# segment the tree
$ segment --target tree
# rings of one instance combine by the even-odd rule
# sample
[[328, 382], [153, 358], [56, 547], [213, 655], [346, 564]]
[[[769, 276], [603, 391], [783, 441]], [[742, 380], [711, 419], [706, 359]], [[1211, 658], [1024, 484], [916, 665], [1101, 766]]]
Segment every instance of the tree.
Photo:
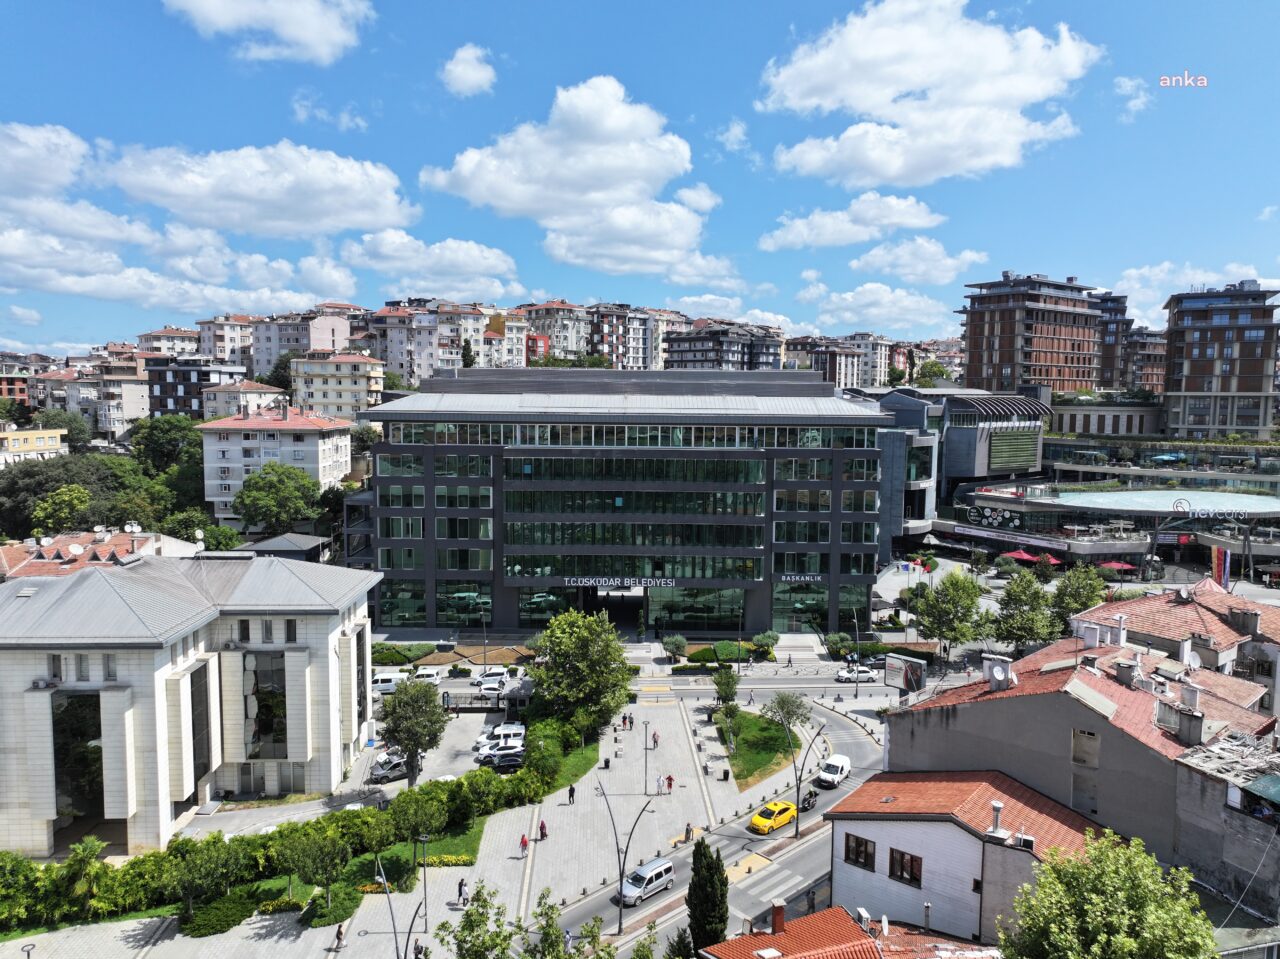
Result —
[[[797, 759], [798, 744], [792, 729], [809, 721], [811, 714], [811, 707], [801, 694], [790, 692], [780, 692], [775, 694], [769, 702], [765, 704], [761, 711], [764, 716], [781, 725], [786, 734], [797, 798], [799, 804], [800, 776]], [[799, 815], [795, 821], [795, 836], [799, 839]]]
[[351, 858], [351, 849], [335, 830], [329, 829], [322, 830], [314, 829], [307, 834], [307, 838], [300, 848], [300, 858], [296, 865], [299, 877], [304, 882], [324, 887], [327, 907], [332, 907], [331, 887], [341, 876], [344, 869]]
[[161, 476], [188, 451], [202, 451], [202, 437], [193, 420], [186, 415], [166, 415], [138, 421], [131, 435], [132, 455], [149, 476]]
[[440, 922], [436, 928], [437, 940], [457, 959], [494, 959], [511, 955], [516, 935], [516, 926], [506, 923], [506, 908], [498, 902], [489, 888], [480, 880], [471, 894], [470, 901], [456, 925], [451, 921]]
[[61, 864], [46, 867], [45, 876], [54, 880], [53, 888], [46, 888], [46, 895], [57, 900], [55, 911], [63, 917], [87, 920], [101, 918], [112, 911], [109, 899], [109, 889], [113, 868], [101, 858], [108, 844], [91, 835], [71, 846], [68, 857]]
[[1059, 632], [1064, 633], [1068, 631], [1072, 617], [1101, 603], [1104, 599], [1107, 587], [1096, 567], [1084, 564], [1076, 564], [1066, 571], [1057, 582], [1051, 601], [1052, 609], [1059, 623]]
[[92, 432], [89, 422], [79, 414], [61, 410], [45, 410], [34, 415], [34, 425], [44, 429], [65, 429], [67, 442], [71, 453], [83, 453], [89, 448]]
[[729, 703], [735, 699], [738, 690], [740, 677], [734, 668], [722, 668], [715, 671], [712, 678], [717, 694], [718, 700], [722, 703]]
[[907, 383], [915, 383], [916, 361], [915, 349], [909, 347], [907, 351], [907, 362], [908, 366], [907, 373]]
[[245, 849], [243, 845], [226, 841], [221, 832], [214, 832], [198, 841], [187, 838], [174, 838], [167, 847], [169, 867], [165, 880], [171, 894], [181, 896], [186, 903], [188, 916], [193, 915], [195, 902], [203, 900], [215, 894], [225, 894], [245, 865]]
[[1047, 554], [1041, 554], [1037, 560], [1031, 572], [1039, 582], [1043, 584], [1047, 584], [1053, 580], [1055, 573], [1055, 569], [1054, 565]]
[[292, 531], [296, 523], [314, 519], [321, 514], [318, 505], [320, 484], [300, 468], [269, 462], [260, 470], [245, 479], [241, 489], [233, 499], [233, 508], [247, 528], [258, 527], [268, 535], [276, 535]]
[[39, 870], [27, 857], [0, 849], [0, 931], [18, 928], [31, 923], [35, 918], [37, 902], [34, 896], [39, 878]]
[[[562, 912], [552, 899], [550, 889], [543, 889], [528, 923], [521, 931], [521, 959], [615, 959], [617, 952], [615, 945], [603, 943], [600, 936], [602, 921], [598, 916], [583, 924], [569, 947], [560, 926]], [[646, 941], [652, 957], [652, 934], [635, 945], [639, 955], [643, 958]], [[638, 953], [633, 951], [633, 959]]]
[[564, 756], [558, 728], [554, 722], [543, 721], [534, 724], [528, 728], [525, 740], [524, 766], [543, 783], [548, 785], [554, 781], [562, 765]]
[[300, 355], [295, 351], [286, 351], [276, 360], [271, 369], [265, 376], [261, 377], [259, 381], [287, 392], [292, 392], [293, 385], [292, 380], [291, 361]]
[[398, 373], [392, 372], [385, 372], [383, 380], [383, 389], [386, 391], [403, 391], [407, 389], [404, 380]]
[[400, 747], [408, 762], [410, 787], [415, 784], [420, 773], [421, 754], [437, 747], [449, 719], [448, 713], [440, 702], [436, 686], [430, 682], [411, 682], [400, 683], [395, 693], [384, 702], [383, 736], [388, 743]]
[[779, 634], [773, 630], [770, 630], [754, 635], [751, 640], [753, 646], [766, 652], [771, 651], [777, 644], [780, 638]]
[[287, 898], [293, 899], [293, 882], [306, 858], [306, 846], [310, 839], [310, 832], [317, 827], [307, 824], [286, 821], [280, 824], [273, 832], [269, 855], [278, 873], [288, 875]]
[[686, 655], [687, 649], [687, 641], [684, 636], [677, 634], [668, 634], [662, 638], [662, 645], [664, 649], [673, 662]]
[[915, 604], [916, 628], [920, 638], [958, 644], [970, 644], [984, 639], [981, 629], [986, 628], [987, 620], [979, 617], [979, 602], [984, 589], [974, 580], [957, 569], [952, 569], [933, 587], [928, 589]]
[[37, 500], [65, 485], [77, 484], [95, 493], [100, 499], [113, 495], [121, 489], [121, 467], [128, 467], [141, 474], [132, 460], [120, 456], [93, 454], [67, 456], [46, 460], [32, 460], [16, 463], [0, 471], [0, 527], [16, 538], [24, 538], [31, 534], [32, 516]]
[[689, 933], [695, 951], [724, 941], [728, 920], [728, 883], [727, 876], [718, 848], [714, 853], [704, 838], [699, 838], [694, 846], [691, 878], [686, 894]]
[[929, 359], [920, 364], [913, 381], [916, 386], [927, 389], [933, 387], [937, 379], [947, 379], [947, 369], [937, 360]]
[[193, 508], [204, 509], [205, 503], [203, 465], [203, 452], [201, 448], [190, 448], [183, 451], [176, 462], [168, 467], [161, 478], [165, 485], [173, 495], [175, 509]]
[[887, 385], [891, 387], [896, 387], [901, 385], [905, 382], [907, 375], [905, 371], [896, 367], [891, 367], [888, 372], [887, 377]]
[[196, 530], [202, 531], [205, 548], [214, 551], [223, 551], [233, 549], [242, 541], [240, 534], [231, 528], [219, 525], [201, 509], [186, 509], [169, 515], [159, 526], [159, 530], [162, 534], [191, 542], [196, 542]]
[[365, 424], [359, 424], [351, 429], [351, 443], [353, 455], [362, 455], [369, 452], [372, 446], [382, 439], [381, 433], [371, 425]]
[[474, 351], [469, 338], [464, 338], [461, 353], [461, 362], [463, 368], [474, 368], [476, 359]]
[[1000, 930], [999, 946], [1004, 959], [1209, 959], [1217, 955], [1213, 926], [1204, 913], [1192, 888], [1193, 875], [1183, 867], [1164, 872], [1155, 857], [1146, 853], [1142, 839], [1122, 840], [1108, 829], [1099, 838], [1088, 832], [1084, 854], [1066, 855], [1056, 848], [1049, 849], [1043, 861], [1034, 867], [1036, 883], [1024, 885], [1015, 900], [1016, 926]]
[[630, 959], [655, 959], [655, 949], [657, 941], [656, 930], [656, 922], [651, 921], [647, 924], [645, 935], [633, 946]]
[[1015, 655], [1021, 655], [1028, 645], [1038, 645], [1051, 642], [1059, 636], [1058, 622], [1050, 607], [1046, 590], [1028, 570], [1020, 570], [1008, 583], [999, 602], [999, 611], [993, 627], [994, 638], [999, 642], [1013, 645]]
[[83, 518], [90, 505], [91, 495], [87, 489], [77, 484], [68, 484], [42, 496], [37, 502], [32, 513], [33, 533], [38, 536], [43, 535], [54, 535], [72, 530], [82, 523]]
[[593, 728], [601, 728], [626, 704], [631, 675], [617, 632], [604, 613], [591, 616], [573, 609], [555, 616], [542, 631], [539, 648], [540, 662], [530, 667], [529, 672], [534, 682], [539, 706], [545, 713], [569, 721], [578, 710], [584, 710], [593, 719]]
[[668, 940], [663, 959], [696, 959], [696, 952], [687, 926], [679, 929], [673, 938]]
[[12, 423], [20, 427], [24, 427], [32, 423], [32, 410], [27, 406], [19, 402], [14, 398], [0, 398], [0, 423]]

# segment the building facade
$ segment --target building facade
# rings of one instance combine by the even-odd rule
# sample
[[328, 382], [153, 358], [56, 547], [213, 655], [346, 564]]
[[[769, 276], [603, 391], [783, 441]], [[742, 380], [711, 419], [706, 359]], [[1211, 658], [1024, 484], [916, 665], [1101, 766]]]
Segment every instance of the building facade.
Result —
[[294, 403], [305, 412], [331, 417], [352, 417], [360, 411], [379, 404], [382, 397], [384, 370], [382, 362], [369, 356], [322, 350], [309, 352], [290, 363], [293, 380]]
[[270, 462], [301, 469], [318, 482], [322, 490], [338, 485], [351, 469], [350, 421], [305, 413], [295, 408], [284, 407], [277, 410], [262, 410], [203, 422], [196, 427], [202, 431], [205, 496], [218, 523], [240, 529], [243, 525], [232, 505], [245, 479]]
[[1166, 331], [1154, 331], [1144, 327], [1133, 327], [1126, 335], [1124, 343], [1123, 370], [1123, 388], [1135, 391], [1146, 391], [1156, 394], [1165, 393]]
[[27, 460], [40, 460], [49, 459], [68, 454], [69, 450], [66, 440], [66, 431], [62, 429], [43, 429], [39, 428], [17, 429], [13, 425], [0, 422], [0, 469]]
[[0, 361], [0, 399], [10, 399], [24, 405], [30, 405], [29, 390], [29, 379], [33, 374], [33, 370], [28, 364], [15, 362]]
[[1010, 392], [1025, 384], [1046, 385], [1058, 393], [1097, 388], [1099, 375], [1099, 325], [1103, 313], [1087, 294], [1092, 288], [1078, 283], [1075, 276], [1056, 282], [1041, 274], [1021, 275], [1005, 271], [1001, 280], [966, 285], [975, 292], [967, 295], [968, 305], [958, 311], [963, 317], [966, 360], [964, 386], [994, 392]]
[[0, 772], [7, 786], [0, 794], [0, 848], [39, 857], [52, 855], [61, 836], [91, 830], [131, 854], [162, 847], [219, 790], [252, 795], [333, 791], [372, 730], [367, 593], [379, 574], [238, 553], [215, 553], [186, 558], [140, 556], [114, 567], [87, 567], [71, 575], [23, 577], [0, 584]]
[[162, 356], [145, 358], [144, 365], [147, 377], [149, 412], [152, 417], [167, 415], [184, 415], [200, 419], [209, 415], [205, 408], [206, 390], [210, 387], [242, 381], [246, 372], [245, 366], [219, 362], [212, 357], [190, 353], [174, 357]]
[[162, 353], [174, 356], [199, 353], [200, 347], [200, 330], [166, 326], [158, 330], [138, 335], [137, 339], [139, 350], [149, 352]]
[[1124, 370], [1125, 352], [1129, 333], [1133, 325], [1133, 319], [1127, 316], [1127, 296], [1108, 292], [1089, 292], [1089, 301], [1101, 314], [1098, 323], [1099, 334], [1098, 341], [1098, 388], [1104, 390], [1126, 390], [1126, 378]]
[[1165, 372], [1167, 427], [1170, 436], [1200, 439], [1239, 434], [1249, 439], [1270, 440], [1275, 419], [1277, 334], [1275, 315], [1277, 304], [1269, 302], [1280, 290], [1264, 290], [1257, 280], [1245, 280], [1217, 289], [1208, 289], [1171, 295], [1165, 304], [1168, 320]]
[[243, 413], [255, 413], [269, 405], [279, 405], [284, 397], [284, 391], [279, 388], [249, 380], [239, 380], [206, 387], [203, 393], [203, 401], [204, 416], [209, 419], [215, 419]]
[[425, 391], [365, 412], [360, 418], [381, 425], [385, 442], [377, 444], [371, 490], [348, 529], [348, 564], [370, 564], [388, 575], [378, 603], [379, 628], [486, 627], [510, 631], [536, 628], [565, 607], [603, 609], [613, 589], [618, 603], [633, 603], [624, 625], [687, 633], [749, 634], [771, 628], [865, 629], [879, 534], [877, 429], [891, 422], [873, 404], [836, 398], [828, 386], [809, 374], [652, 373], [582, 370], [471, 370], [426, 382]]
[[251, 317], [247, 315], [233, 315], [227, 314], [196, 322], [199, 332], [198, 352], [202, 355], [210, 356], [222, 362], [248, 366], [251, 357], [253, 338]]
[[666, 338], [666, 352], [665, 369], [670, 370], [725, 370], [730, 371], [781, 370], [782, 336], [764, 327], [715, 320], [695, 321], [690, 332], [669, 334]]
[[97, 367], [92, 377], [98, 384], [98, 401], [93, 409], [96, 415], [95, 430], [109, 440], [115, 441], [129, 431], [135, 423], [149, 416], [148, 378], [143, 365], [147, 357], [141, 354], [130, 354], [104, 359]]
[[282, 356], [288, 353], [300, 354], [318, 350], [340, 351], [346, 349], [350, 335], [350, 321], [344, 312], [306, 312], [261, 318], [251, 325], [252, 348], [250, 370], [254, 376], [266, 376]]

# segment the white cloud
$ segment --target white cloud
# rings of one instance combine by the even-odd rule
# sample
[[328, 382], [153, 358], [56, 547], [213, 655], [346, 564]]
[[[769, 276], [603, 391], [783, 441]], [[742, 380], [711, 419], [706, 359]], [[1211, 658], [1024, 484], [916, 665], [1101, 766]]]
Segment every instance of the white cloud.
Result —
[[864, 283], [849, 292], [830, 292], [820, 303], [818, 309], [818, 323], [824, 326], [838, 325], [863, 330], [892, 333], [927, 330], [931, 333], [948, 333], [956, 326], [951, 307], [916, 291], [890, 287], [884, 283]]
[[759, 153], [752, 148], [747, 132], [747, 124], [739, 118], [734, 117], [727, 126], [716, 132], [715, 138], [726, 151], [744, 156], [753, 169], [762, 165], [762, 159]]
[[906, 282], [936, 285], [949, 283], [973, 264], [987, 262], [987, 253], [971, 250], [963, 250], [954, 256], [948, 255], [943, 245], [933, 238], [917, 236], [900, 242], [880, 244], [848, 263], [852, 270], [893, 275]]
[[442, 67], [439, 74], [441, 80], [450, 93], [458, 97], [464, 98], [483, 93], [491, 92], [497, 78], [496, 69], [487, 61], [491, 51], [472, 43], [467, 43], [457, 49], [452, 56]]
[[883, 0], [868, 3], [813, 41], [799, 45], [785, 62], [770, 61], [762, 76], [767, 92], [757, 109], [791, 111], [805, 115], [841, 112], [857, 119], [837, 136], [811, 137], [793, 146], [777, 148], [774, 160], [779, 169], [833, 180], [852, 188], [882, 184], [919, 185], [958, 175], [972, 176], [1020, 164], [1025, 150], [1076, 134], [1076, 127], [1064, 111], [1047, 121], [1030, 118], [1024, 111], [1041, 103], [1053, 111], [1054, 102], [1101, 57], [1102, 49], [1090, 44], [1059, 23], [1055, 38], [1030, 27], [1012, 31], [998, 24], [965, 17], [965, 0]]
[[680, 283], [714, 279], [719, 284], [740, 283], [728, 260], [699, 253], [704, 216], [682, 204], [657, 199], [669, 182], [691, 170], [689, 146], [682, 138], [665, 130], [666, 118], [648, 105], [631, 102], [622, 83], [610, 76], [596, 76], [576, 86], [558, 89], [546, 123], [525, 122], [487, 146], [469, 148], [456, 156], [450, 169], [424, 167], [420, 174], [421, 185], [463, 196], [476, 206], [487, 205], [503, 216], [533, 218], [546, 231], [543, 247], [555, 260], [615, 274], [656, 274]]
[[802, 280], [808, 283], [812, 283], [818, 281], [821, 277], [821, 271], [811, 268], [802, 271], [800, 275]]
[[109, 179], [134, 198], [166, 208], [192, 223], [229, 231], [281, 237], [308, 237], [353, 229], [371, 229], [407, 225], [420, 211], [399, 195], [399, 178], [386, 166], [296, 144], [286, 139], [272, 146], [193, 154], [171, 146], [153, 149], [129, 148], [105, 171]]
[[86, 343], [59, 341], [48, 343], [34, 343], [0, 336], [0, 349], [21, 353], [36, 353], [51, 356], [64, 356], [70, 354], [85, 354], [92, 348], [92, 344]]
[[912, 196], [902, 197], [867, 191], [852, 200], [846, 209], [831, 211], [819, 209], [804, 217], [779, 216], [782, 226], [762, 236], [758, 242], [759, 248], [765, 251], [847, 245], [877, 240], [900, 228], [922, 229], [937, 226], [947, 218], [931, 211], [927, 204]]
[[64, 127], [55, 125], [34, 126], [18, 123], [2, 123], [0, 127], [0, 186], [7, 195], [18, 197], [57, 194], [72, 184], [79, 174], [90, 151], [89, 145], [81, 138]]
[[330, 65], [359, 42], [358, 27], [374, 20], [375, 14], [371, 0], [162, 0], [169, 12], [185, 15], [205, 38], [223, 34], [248, 36], [236, 49], [236, 56], [250, 60], [286, 60], [310, 62], [322, 66]]
[[722, 202], [722, 198], [717, 194], [704, 182], [700, 182], [692, 187], [683, 188], [676, 191], [675, 196], [677, 201], [695, 212], [704, 214], [708, 213]]
[[326, 299], [348, 299], [355, 294], [357, 286], [355, 277], [351, 270], [329, 257], [320, 255], [312, 255], [301, 258], [298, 262], [297, 272], [299, 281], [305, 288], [323, 291]]
[[1124, 123], [1132, 123], [1138, 114], [1147, 108], [1152, 101], [1152, 97], [1148, 90], [1147, 80], [1135, 77], [1117, 76], [1114, 80], [1114, 91], [1117, 95], [1125, 98], [1123, 111], [1119, 116], [1120, 121]]
[[312, 120], [335, 127], [342, 132], [358, 131], [363, 132], [367, 130], [367, 121], [357, 113], [354, 104], [349, 103], [335, 114], [325, 106], [319, 94], [313, 90], [304, 88], [295, 92], [291, 102], [292, 113], [296, 122], [304, 124]]
[[32, 327], [39, 326], [43, 319], [41, 314], [38, 310], [18, 305], [10, 305], [8, 309], [10, 320], [15, 323], [22, 326]]
[[1154, 328], [1166, 327], [1167, 315], [1162, 307], [1172, 293], [1186, 292], [1196, 285], [1215, 287], [1245, 279], [1259, 279], [1265, 288], [1280, 284], [1280, 278], [1261, 277], [1257, 268], [1251, 264], [1227, 263], [1220, 269], [1200, 267], [1187, 262], [1179, 264], [1167, 260], [1160, 263], [1125, 269], [1114, 285], [1115, 292], [1128, 295], [1128, 314], [1143, 323]]
[[144, 222], [112, 213], [84, 200], [69, 201], [48, 196], [0, 196], [0, 205], [21, 218], [23, 222], [55, 233], [60, 236], [93, 242], [147, 244], [157, 243], [158, 236], [152, 228]]
[[730, 318], [738, 316], [742, 310], [743, 302], [740, 297], [728, 296], [708, 293], [697, 295], [690, 295], [667, 299], [666, 304], [668, 308], [676, 310], [695, 318], [705, 317]]
[[[795, 298], [798, 302], [811, 303], [819, 301], [829, 292], [829, 288], [825, 283], [815, 280], [804, 287], [796, 293]], [[815, 271], [805, 271], [808, 272], [817, 272]]]
[[1259, 213], [1256, 218], [1258, 221], [1267, 222], [1272, 220], [1279, 207], [1275, 205], [1266, 205]]
[[343, 244], [342, 259], [352, 266], [369, 269], [395, 278], [387, 290], [396, 295], [436, 296], [454, 300], [496, 300], [506, 296], [522, 296], [526, 290], [516, 281], [516, 262], [504, 251], [472, 241], [449, 238], [429, 245], [402, 230], [392, 229], [363, 235], [359, 241], [349, 240]]

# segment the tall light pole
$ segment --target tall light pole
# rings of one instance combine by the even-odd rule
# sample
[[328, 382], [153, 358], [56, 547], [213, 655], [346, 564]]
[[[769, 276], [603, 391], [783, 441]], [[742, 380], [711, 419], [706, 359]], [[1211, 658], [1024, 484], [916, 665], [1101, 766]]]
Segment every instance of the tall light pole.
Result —
[[396, 954], [396, 959], [400, 959], [398, 940], [398, 932], [396, 926], [394, 906], [391, 896], [389, 884], [380, 861], [380, 856], [375, 855], [375, 873], [373, 878], [382, 885], [386, 896], [392, 927], [392, 936], [393, 950]]
[[648, 796], [647, 787], [648, 780], [647, 765], [648, 761], [647, 756], [649, 749], [649, 728], [650, 721], [644, 719], [643, 723], [644, 729], [644, 739], [642, 743], [642, 749], [644, 753], [644, 794]]
[[[800, 819], [799, 815], [801, 776], [799, 771], [803, 769], [810, 751], [825, 728], [825, 722], [815, 733], [798, 766], [795, 765], [794, 750], [791, 750], [795, 783], [797, 815], [796, 815], [794, 836], [798, 839], [800, 834]], [[791, 745], [791, 736], [790, 727], [787, 725], [788, 742], [789, 750]]]
[[[858, 620], [858, 613], [855, 611], [853, 622], [855, 633], [855, 680], [854, 687], [855, 699], [860, 698], [860, 692], [861, 680], [858, 671], [862, 666], [860, 656], [860, 634]], [[868, 608], [870, 603], [869, 587], [868, 589]]]
[[625, 847], [620, 844], [616, 823], [607, 794], [602, 784], [597, 779], [597, 793], [604, 798], [615, 840], [615, 847], [618, 864], [618, 918], [617, 935], [621, 936], [623, 932], [623, 887], [627, 857], [632, 838], [642, 816], [647, 810], [652, 801], [648, 798], [638, 814], [628, 835]]
[[427, 881], [427, 846], [429, 838], [428, 834], [425, 833], [417, 837], [416, 841], [421, 843], [423, 860], [422, 867], [422, 893], [423, 933], [429, 936], [430, 931], [428, 918]]

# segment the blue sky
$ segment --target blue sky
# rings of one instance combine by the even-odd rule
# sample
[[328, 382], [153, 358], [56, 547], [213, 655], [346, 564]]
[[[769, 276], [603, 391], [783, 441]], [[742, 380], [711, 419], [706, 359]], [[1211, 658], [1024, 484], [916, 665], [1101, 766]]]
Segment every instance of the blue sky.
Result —
[[[510, 304], [549, 296], [623, 301], [835, 333], [865, 328], [908, 339], [954, 333], [964, 285], [1009, 270], [1067, 276], [1130, 293], [1135, 314], [1158, 327], [1164, 295], [1188, 285], [1280, 276], [1280, 187], [1275, 177], [1278, 131], [1271, 111], [1280, 63], [1255, 42], [1280, 27], [1280, 7], [1266, 0], [1210, 4], [1167, 0], [986, 3], [938, 0], [605, 4], [518, 1], [447, 5], [398, 0], [147, 0], [121, 5], [45, 0], [7, 7], [0, 101], [0, 349], [67, 349], [224, 312], [280, 312], [330, 298], [376, 306], [388, 297], [414, 294]], [[1161, 88], [1160, 78], [1204, 75], [1206, 87]]]

